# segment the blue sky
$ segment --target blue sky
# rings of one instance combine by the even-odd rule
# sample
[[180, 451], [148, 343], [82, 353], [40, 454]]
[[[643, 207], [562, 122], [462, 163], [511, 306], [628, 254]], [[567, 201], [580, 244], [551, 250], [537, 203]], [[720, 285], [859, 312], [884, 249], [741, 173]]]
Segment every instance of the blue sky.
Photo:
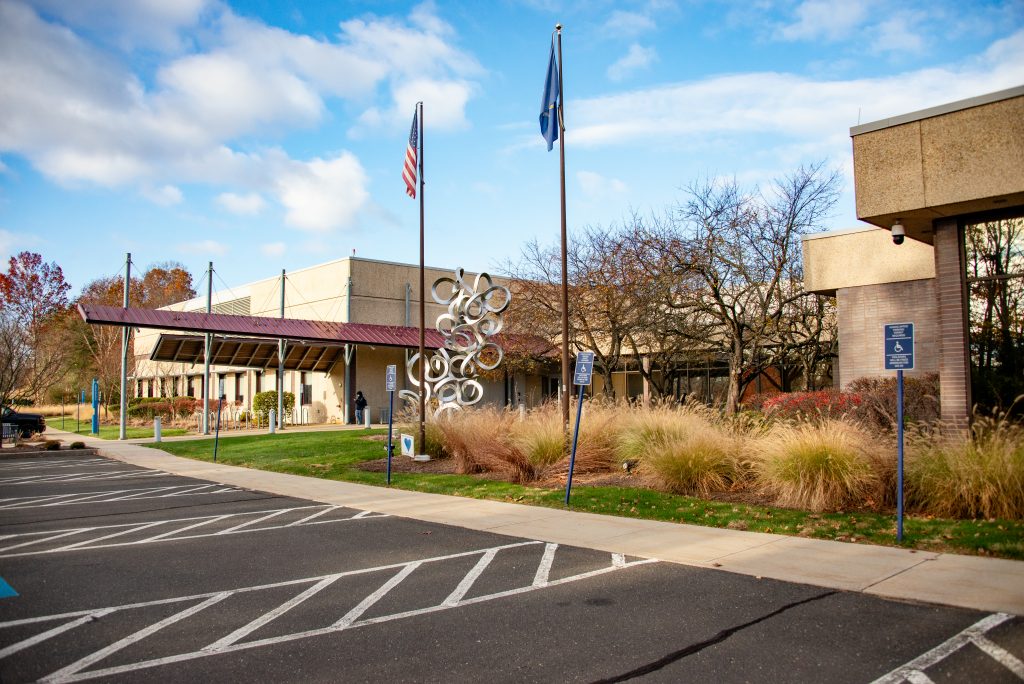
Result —
[[752, 188], [803, 164], [825, 159], [844, 173], [845, 192], [827, 229], [855, 226], [849, 128], [856, 124], [1024, 84], [1024, 3], [941, 0], [643, 1], [342, 2], [174, 0], [0, 0], [0, 258], [28, 248], [61, 265], [76, 291], [92, 278], [117, 273], [128, 250], [139, 268], [164, 260], [180, 260], [198, 276], [212, 259], [221, 282], [233, 285], [349, 255], [414, 263], [418, 257], [418, 203], [406, 197], [400, 171], [415, 101], [425, 101], [427, 264], [492, 270], [517, 255], [526, 240], [558, 241], [558, 155], [546, 152], [537, 121], [553, 25], [564, 24], [568, 217], [570, 228], [615, 222], [631, 211], [661, 211], [683, 197], [681, 188], [701, 176], [733, 176]]

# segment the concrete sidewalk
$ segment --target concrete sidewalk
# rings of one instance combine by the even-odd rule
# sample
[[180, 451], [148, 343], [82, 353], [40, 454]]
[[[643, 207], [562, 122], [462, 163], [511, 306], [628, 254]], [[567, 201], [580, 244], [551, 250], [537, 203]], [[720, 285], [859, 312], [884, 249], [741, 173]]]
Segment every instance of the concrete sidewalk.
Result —
[[385, 488], [263, 471], [186, 459], [140, 445], [81, 436], [50, 429], [55, 437], [66, 441], [79, 440], [99, 449], [99, 454], [131, 464], [260, 491], [460, 527], [740, 573], [893, 598], [1024, 615], [1024, 562], [892, 548], [634, 519]]

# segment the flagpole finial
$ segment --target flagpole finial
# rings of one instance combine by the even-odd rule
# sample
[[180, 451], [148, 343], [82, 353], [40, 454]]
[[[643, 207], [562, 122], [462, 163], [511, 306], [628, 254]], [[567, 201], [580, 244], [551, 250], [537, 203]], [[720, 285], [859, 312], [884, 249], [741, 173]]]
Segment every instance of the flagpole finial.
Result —
[[555, 27], [556, 31], [560, 31], [562, 30], [562, 26], [559, 22]]

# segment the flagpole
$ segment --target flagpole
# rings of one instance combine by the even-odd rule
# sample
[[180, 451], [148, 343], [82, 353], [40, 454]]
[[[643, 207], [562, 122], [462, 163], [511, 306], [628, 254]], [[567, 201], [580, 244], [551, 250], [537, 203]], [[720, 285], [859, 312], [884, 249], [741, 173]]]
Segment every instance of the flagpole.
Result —
[[565, 132], [563, 108], [564, 98], [564, 82], [562, 66], [562, 24], [556, 24], [557, 39], [559, 92], [558, 99], [558, 113], [560, 168], [561, 242], [561, 300], [562, 308], [561, 327], [562, 349], [562, 377], [561, 408], [564, 432], [568, 435], [570, 382], [569, 363], [569, 324], [568, 301], [567, 262], [566, 194], [565, 187]]
[[418, 137], [419, 147], [418, 161], [419, 171], [420, 246], [419, 279], [419, 369], [418, 373], [419, 387], [419, 432], [418, 453], [426, 453], [425, 426], [425, 366], [426, 362], [425, 349], [425, 264], [424, 197], [424, 159], [424, 140], [425, 136], [423, 102], [417, 103], [419, 122], [419, 133]]

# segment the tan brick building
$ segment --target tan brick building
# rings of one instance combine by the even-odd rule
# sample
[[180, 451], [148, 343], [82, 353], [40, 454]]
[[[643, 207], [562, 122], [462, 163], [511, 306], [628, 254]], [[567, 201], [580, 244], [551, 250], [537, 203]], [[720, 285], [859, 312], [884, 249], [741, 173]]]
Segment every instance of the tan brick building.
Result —
[[[942, 416], [948, 420], [966, 420], [971, 409], [967, 279], [964, 245], [964, 226], [1024, 215], [1024, 86], [862, 125], [852, 129], [857, 217], [876, 227], [809, 236], [804, 241], [807, 290], [836, 295], [839, 309], [839, 384], [846, 384], [858, 377], [883, 375], [882, 324], [894, 322], [915, 322], [917, 347], [915, 372], [939, 372]], [[893, 226], [900, 225], [907, 236], [903, 245], [893, 245]]]

